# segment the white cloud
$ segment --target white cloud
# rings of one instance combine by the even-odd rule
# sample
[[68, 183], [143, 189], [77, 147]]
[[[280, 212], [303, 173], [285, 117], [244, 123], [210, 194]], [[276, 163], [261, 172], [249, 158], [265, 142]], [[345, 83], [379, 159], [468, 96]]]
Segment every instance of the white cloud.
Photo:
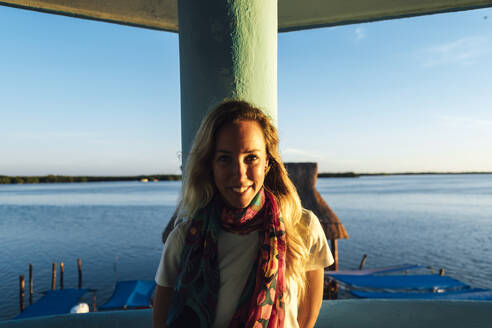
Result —
[[362, 27], [357, 27], [355, 30], [355, 34], [356, 40], [360, 40], [366, 37], [366, 33], [365, 29], [361, 28]]
[[442, 123], [448, 126], [454, 127], [467, 128], [490, 127], [492, 127], [492, 120], [488, 120], [480, 119], [470, 117], [456, 116], [442, 115], [438, 117]]
[[427, 48], [421, 51], [416, 56], [421, 60], [424, 67], [433, 67], [443, 65], [457, 64], [466, 66], [476, 63], [479, 58], [489, 53], [490, 53], [490, 44], [488, 38], [477, 36], [472, 36], [459, 39], [451, 42], [434, 45]]
[[318, 172], [343, 172], [352, 171], [361, 166], [361, 161], [347, 158], [342, 158], [338, 155], [334, 154], [333, 151], [329, 151], [323, 150], [324, 151], [309, 150], [294, 148], [287, 148], [281, 152], [282, 160], [285, 162], [316, 162], [318, 165]]
[[299, 160], [308, 160], [319, 159], [320, 155], [319, 153], [316, 153], [301, 149], [293, 148], [287, 148], [281, 152], [283, 160], [290, 160], [296, 158]]

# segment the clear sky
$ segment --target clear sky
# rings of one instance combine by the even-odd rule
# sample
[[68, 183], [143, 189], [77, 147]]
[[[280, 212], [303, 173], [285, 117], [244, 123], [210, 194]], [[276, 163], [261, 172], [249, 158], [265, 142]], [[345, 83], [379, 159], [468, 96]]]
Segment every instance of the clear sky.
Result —
[[[321, 172], [492, 171], [492, 9], [478, 10], [278, 34], [279, 129], [282, 155], [285, 161], [317, 161]], [[40, 13], [0, 6], [0, 175], [123, 175], [179, 173], [180, 125], [178, 34], [169, 33]]]

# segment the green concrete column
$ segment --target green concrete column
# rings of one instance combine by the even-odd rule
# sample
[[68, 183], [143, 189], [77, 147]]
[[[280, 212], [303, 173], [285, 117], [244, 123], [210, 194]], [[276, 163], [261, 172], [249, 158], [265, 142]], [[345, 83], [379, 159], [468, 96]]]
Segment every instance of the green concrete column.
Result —
[[277, 124], [277, 0], [178, 0], [181, 99], [182, 153], [183, 169], [195, 134], [202, 119], [209, 110], [226, 98], [239, 98], [253, 103], [266, 111]]

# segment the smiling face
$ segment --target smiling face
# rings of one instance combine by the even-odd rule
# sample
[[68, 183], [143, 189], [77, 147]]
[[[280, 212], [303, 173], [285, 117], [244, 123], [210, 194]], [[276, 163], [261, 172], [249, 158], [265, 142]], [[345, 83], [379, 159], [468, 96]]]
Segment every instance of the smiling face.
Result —
[[264, 179], [268, 164], [268, 159], [265, 140], [262, 129], [259, 123], [255, 121], [240, 121], [227, 124], [219, 130], [216, 141], [215, 152], [213, 158], [213, 172], [214, 182], [223, 199], [227, 202], [229, 206], [236, 208], [243, 208], [247, 207], [263, 185]]

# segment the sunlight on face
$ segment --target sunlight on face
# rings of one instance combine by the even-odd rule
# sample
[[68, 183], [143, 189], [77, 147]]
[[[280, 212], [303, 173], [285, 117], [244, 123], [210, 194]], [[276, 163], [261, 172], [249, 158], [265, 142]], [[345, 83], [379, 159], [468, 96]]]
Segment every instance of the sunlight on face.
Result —
[[251, 201], [263, 185], [268, 161], [266, 150], [266, 144], [262, 129], [258, 122], [254, 121], [239, 121], [239, 122], [227, 124], [220, 130], [217, 136], [215, 151], [213, 159], [213, 174], [215, 184], [223, 199], [227, 202], [229, 206], [236, 208], [243, 208], [248, 206]]

